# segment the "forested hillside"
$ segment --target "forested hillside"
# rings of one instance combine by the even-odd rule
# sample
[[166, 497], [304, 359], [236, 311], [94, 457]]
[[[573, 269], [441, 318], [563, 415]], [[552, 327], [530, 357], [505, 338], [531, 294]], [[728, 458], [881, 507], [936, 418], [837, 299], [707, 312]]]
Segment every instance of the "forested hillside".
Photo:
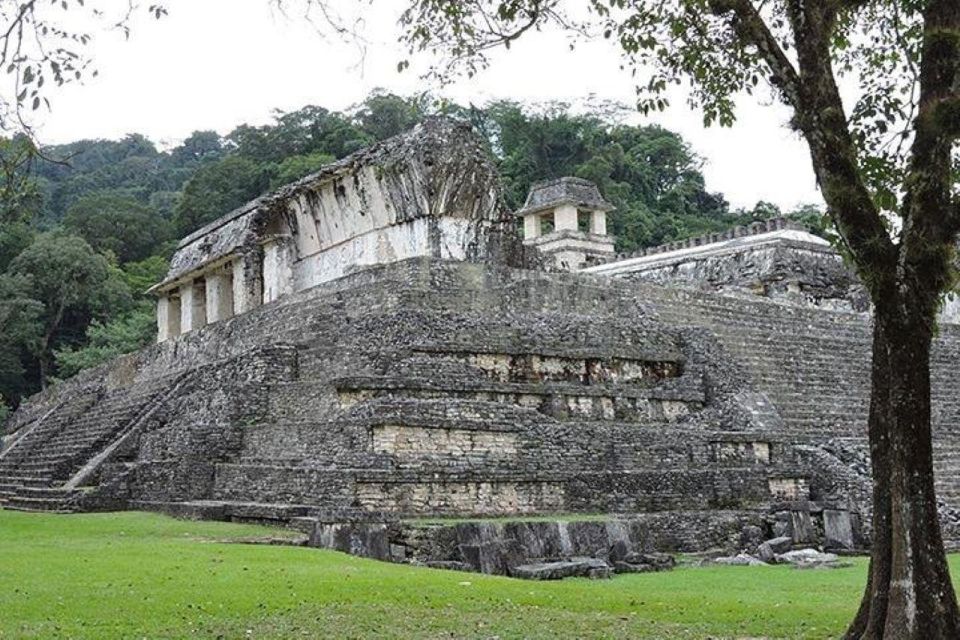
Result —
[[[173, 149], [161, 150], [143, 135], [131, 134], [119, 141], [85, 140], [46, 148], [29, 163], [12, 162], [27, 146], [20, 140], [0, 140], [0, 165], [18, 167], [0, 176], [0, 368], [0, 412], [46, 384], [151, 342], [154, 334], [153, 302], [142, 292], [163, 275], [176, 239], [261, 194], [303, 176], [366, 145], [408, 129], [427, 114], [442, 113], [471, 122], [486, 138], [503, 177], [509, 207], [518, 208], [534, 180], [573, 174], [596, 182], [618, 211], [609, 220], [620, 250], [631, 250], [724, 228], [779, 213], [771, 204], [760, 203], [751, 211], [731, 211], [722, 195], [707, 191], [696, 155], [678, 135], [658, 127], [621, 125], [614, 110], [572, 115], [563, 104], [534, 110], [508, 101], [466, 108], [421, 97], [407, 98], [377, 92], [349, 112], [335, 112], [315, 106], [277, 115], [272, 125], [241, 125], [223, 137], [212, 131], [197, 131]], [[797, 213], [814, 222], [818, 213], [807, 209]]]

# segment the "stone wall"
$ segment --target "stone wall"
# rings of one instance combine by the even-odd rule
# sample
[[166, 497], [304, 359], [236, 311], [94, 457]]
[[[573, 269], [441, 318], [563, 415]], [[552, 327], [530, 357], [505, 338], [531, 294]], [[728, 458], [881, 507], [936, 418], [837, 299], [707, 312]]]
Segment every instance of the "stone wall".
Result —
[[733, 229], [724, 234], [713, 234], [644, 250], [636, 254], [618, 256], [618, 260], [587, 269], [591, 273], [710, 291], [722, 291], [774, 298], [786, 303], [849, 311], [866, 311], [869, 307], [868, 297], [853, 272], [828, 242], [781, 218]]
[[522, 520], [451, 524], [410, 522], [392, 527], [384, 532], [390, 539], [393, 560], [426, 563], [467, 563], [467, 567], [479, 571], [482, 567], [470, 567], [463, 553], [473, 547], [480, 547], [501, 556], [507, 548], [521, 562], [536, 559], [554, 559], [575, 556], [609, 558], [609, 554], [619, 545], [628, 550], [640, 552], [664, 551], [693, 552], [709, 549], [745, 548], [769, 533], [773, 524], [761, 512], [715, 510], [654, 513], [615, 519], [573, 520]]

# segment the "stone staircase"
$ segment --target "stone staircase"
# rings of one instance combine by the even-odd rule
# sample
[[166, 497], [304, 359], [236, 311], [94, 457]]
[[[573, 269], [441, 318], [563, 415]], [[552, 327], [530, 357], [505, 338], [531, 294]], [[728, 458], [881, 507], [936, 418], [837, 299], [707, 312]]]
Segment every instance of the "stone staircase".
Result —
[[954, 508], [960, 508], [960, 442], [947, 442], [942, 440], [935, 443], [934, 450], [934, 470], [937, 494], [939, 498]]
[[88, 489], [77, 485], [86, 467], [108, 448], [124, 436], [166, 399], [179, 386], [167, 380], [162, 380], [133, 390], [106, 391], [101, 388], [69, 398], [32, 424], [24, 426], [14, 441], [0, 456], [0, 507], [18, 510], [66, 512], [76, 510], [78, 501]]
[[742, 365], [759, 389], [770, 396], [783, 418], [787, 433], [800, 436], [864, 435], [869, 391], [870, 330], [863, 319], [852, 315], [805, 309], [793, 309], [770, 302], [759, 302], [705, 295], [694, 292], [653, 289], [652, 293], [658, 296], [660, 316], [670, 322], [707, 327], [716, 334], [726, 350]]
[[[639, 284], [655, 303], [660, 318], [670, 323], [707, 327], [716, 335], [726, 350], [741, 364], [757, 386], [771, 398], [783, 418], [783, 436], [801, 441], [822, 442], [831, 439], [848, 440], [851, 447], [860, 447], [866, 452], [866, 424], [869, 406], [871, 330], [868, 318], [852, 314], [788, 307], [773, 302], [712, 295], [694, 291], [649, 287]], [[931, 358], [934, 446], [934, 471], [938, 498], [949, 508], [960, 509], [960, 397], [955, 392], [957, 363], [960, 359], [960, 328], [948, 325], [940, 328]]]

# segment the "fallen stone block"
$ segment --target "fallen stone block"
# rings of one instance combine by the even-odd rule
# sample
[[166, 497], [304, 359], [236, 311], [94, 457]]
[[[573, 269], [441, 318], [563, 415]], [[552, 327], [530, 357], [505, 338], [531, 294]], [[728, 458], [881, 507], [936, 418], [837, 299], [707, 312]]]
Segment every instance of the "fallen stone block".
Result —
[[716, 564], [735, 566], [770, 566], [758, 558], [745, 553], [741, 553], [735, 556], [721, 557], [715, 558], [712, 562]]
[[785, 552], [776, 556], [777, 563], [790, 564], [797, 568], [838, 568], [845, 565], [838, 562], [838, 555], [831, 553], [824, 553], [811, 548], [807, 548]]
[[674, 557], [669, 554], [656, 552], [650, 553], [633, 553], [627, 554], [622, 561], [629, 564], [644, 565], [650, 565], [655, 571], [670, 570], [676, 566], [676, 561]]
[[793, 564], [793, 568], [802, 570], [805, 569], [835, 569], [849, 567], [853, 566], [853, 564], [849, 562], [833, 561], [819, 562], [821, 561], [813, 562], [801, 561]]
[[468, 563], [459, 561], [427, 561], [422, 564], [428, 568], [459, 571], [470, 572], [474, 571], [473, 567]]
[[609, 550], [608, 556], [611, 563], [621, 562], [625, 562], [627, 557], [632, 554], [632, 553], [627, 542], [620, 539], [612, 544]]
[[792, 528], [793, 532], [792, 536], [795, 543], [809, 543], [815, 540], [815, 532], [810, 513], [808, 510], [802, 511], [792, 511], [791, 516]]
[[615, 561], [613, 564], [613, 568], [614, 572], [619, 574], [628, 573], [635, 573], [656, 572], [662, 570], [649, 564], [634, 563], [630, 563], [622, 561]]
[[567, 560], [552, 562], [534, 563], [517, 566], [511, 571], [511, 575], [518, 578], [538, 580], [555, 580], [570, 577], [586, 577], [594, 579], [605, 579], [611, 577], [612, 569], [606, 562], [593, 558], [572, 558]]
[[789, 551], [792, 545], [792, 537], [788, 536], [780, 536], [766, 541], [758, 546], [756, 554], [761, 560], [768, 563], [774, 561], [777, 554], [783, 553]]

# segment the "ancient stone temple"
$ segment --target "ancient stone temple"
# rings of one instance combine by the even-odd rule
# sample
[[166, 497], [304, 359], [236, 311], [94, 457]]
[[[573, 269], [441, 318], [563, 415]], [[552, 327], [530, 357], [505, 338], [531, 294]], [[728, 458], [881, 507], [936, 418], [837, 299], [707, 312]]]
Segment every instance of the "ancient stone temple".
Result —
[[[63, 510], [147, 509], [195, 517], [280, 523], [304, 529], [313, 543], [398, 561], [419, 560], [496, 572], [508, 571], [517, 559], [607, 554], [613, 549], [666, 550], [743, 549], [775, 534], [832, 548], [862, 548], [869, 544], [870, 487], [865, 428], [869, 378], [870, 314], [860, 287], [828, 243], [779, 219], [628, 256], [615, 256], [605, 217], [617, 215], [592, 184], [571, 177], [538, 184], [518, 213], [504, 207], [497, 174], [470, 128], [440, 118], [365, 150], [224, 216], [181, 241], [166, 278], [156, 285], [158, 344], [67, 380], [27, 400], [7, 422], [0, 458], [0, 503], [8, 508]], [[960, 540], [960, 449], [958, 445], [960, 329], [944, 321], [933, 361], [937, 477], [947, 540]], [[450, 517], [504, 519], [444, 523]]]

